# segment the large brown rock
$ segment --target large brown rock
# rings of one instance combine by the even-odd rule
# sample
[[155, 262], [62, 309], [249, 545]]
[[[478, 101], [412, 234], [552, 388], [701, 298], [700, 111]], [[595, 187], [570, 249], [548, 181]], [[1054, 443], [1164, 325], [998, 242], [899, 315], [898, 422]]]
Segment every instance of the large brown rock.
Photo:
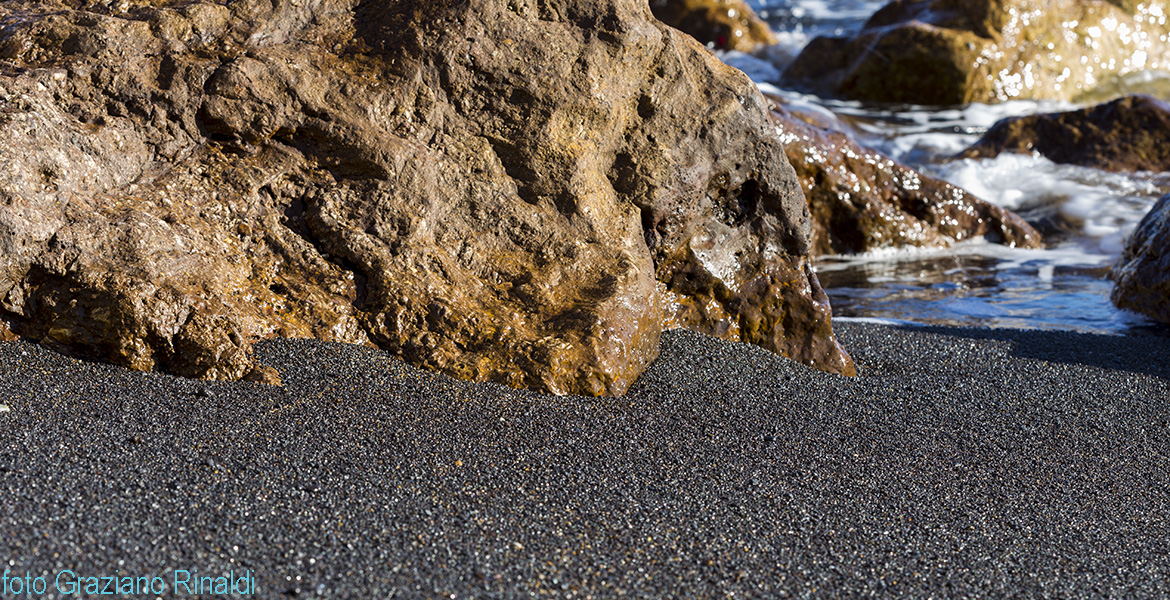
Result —
[[75, 7], [74, 2], [13, 1], [0, 4], [0, 257], [0, 310], [17, 332], [51, 346], [131, 367], [213, 379], [274, 380], [251, 356], [251, 340], [274, 335], [379, 345], [416, 364], [461, 377], [562, 393], [621, 394], [654, 357], [660, 331], [672, 323], [751, 342], [821, 368], [848, 374], [853, 366], [832, 335], [827, 302], [809, 265], [808, 209], [758, 90], [740, 73], [721, 64], [692, 39], [658, 23], [640, 0], [512, 0], [272, 3], [266, 0], [165, 3], [140, 1]]
[[751, 52], [761, 47], [778, 43], [777, 37], [763, 20], [759, 18], [750, 6], [742, 0], [649, 0], [654, 15], [662, 21], [694, 37], [704, 44], [715, 49]]
[[958, 158], [992, 158], [1004, 151], [1026, 154], [1037, 153], [1059, 164], [1073, 164], [1111, 171], [1129, 172], [1138, 171], [1170, 172], [1170, 104], [1148, 96], [1128, 96], [1107, 103], [1075, 111], [1008, 118], [996, 123], [978, 142], [959, 154]]
[[1041, 246], [1041, 236], [1018, 215], [973, 196], [962, 189], [912, 169], [871, 148], [860, 145], [842, 132], [822, 127], [807, 115], [788, 110], [777, 98], [772, 116], [786, 143], [787, 153], [810, 205], [812, 217], [812, 246], [814, 254], [846, 254], [901, 247], [947, 247], [956, 242], [979, 237], [1010, 246], [1028, 248]]
[[1111, 298], [1116, 306], [1143, 314], [1163, 323], [1170, 323], [1170, 194], [1161, 198], [1144, 218], [1128, 241], [1122, 256], [1111, 273], [1115, 283]]
[[784, 74], [790, 81], [845, 97], [885, 102], [949, 105], [973, 102], [996, 102], [1014, 99], [1074, 99], [1133, 72], [1170, 67], [1170, 4], [1165, 0], [894, 0], [877, 12], [854, 38], [819, 37], [808, 45]]

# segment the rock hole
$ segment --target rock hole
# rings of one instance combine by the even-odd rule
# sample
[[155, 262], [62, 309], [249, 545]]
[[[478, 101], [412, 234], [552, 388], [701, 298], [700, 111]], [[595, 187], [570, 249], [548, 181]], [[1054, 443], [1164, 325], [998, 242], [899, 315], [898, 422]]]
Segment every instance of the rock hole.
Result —
[[615, 155], [614, 160], [607, 174], [608, 179], [610, 180], [611, 185], [618, 194], [627, 195], [632, 195], [636, 193], [637, 189], [637, 167], [632, 154], [622, 152]]
[[57, 179], [57, 174], [53, 168], [48, 166], [45, 166], [40, 169], [40, 176], [43, 188], [47, 191], [54, 192], [58, 190]]
[[652, 98], [648, 95], [644, 95], [639, 98], [637, 112], [642, 119], [648, 119], [654, 116], [657, 111]]

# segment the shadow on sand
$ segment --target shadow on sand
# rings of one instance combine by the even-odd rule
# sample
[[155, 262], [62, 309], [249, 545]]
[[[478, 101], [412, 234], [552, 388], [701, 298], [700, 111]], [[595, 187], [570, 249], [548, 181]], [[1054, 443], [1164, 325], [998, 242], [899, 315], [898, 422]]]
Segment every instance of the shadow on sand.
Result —
[[1148, 327], [1124, 336], [1063, 331], [933, 326], [898, 326], [903, 330], [913, 332], [928, 332], [949, 336], [980, 340], [997, 340], [1012, 343], [1012, 356], [1059, 363], [1087, 365], [1106, 369], [1152, 375], [1170, 381], [1170, 327]]

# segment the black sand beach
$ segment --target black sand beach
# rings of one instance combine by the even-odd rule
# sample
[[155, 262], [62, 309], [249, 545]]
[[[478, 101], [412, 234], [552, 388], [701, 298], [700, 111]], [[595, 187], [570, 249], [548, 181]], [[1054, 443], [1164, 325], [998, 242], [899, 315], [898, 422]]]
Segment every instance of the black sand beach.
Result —
[[257, 353], [284, 375], [283, 389], [248, 383], [215, 384], [134, 372], [65, 358], [25, 342], [0, 346], [0, 471], [0, 558], [13, 576], [46, 576], [51, 598], [56, 574], [171, 577], [176, 568], [215, 575], [254, 570], [257, 598], [502, 597], [549, 595], [560, 597], [970, 597], [1153, 598], [1170, 596], [1170, 339], [984, 329], [906, 328], [843, 322], [836, 327], [860, 367], [856, 380], [821, 373], [758, 349], [676, 330], [665, 336], [662, 356], [623, 399], [559, 398], [462, 382], [412, 368], [378, 351], [309, 341], [262, 343]]

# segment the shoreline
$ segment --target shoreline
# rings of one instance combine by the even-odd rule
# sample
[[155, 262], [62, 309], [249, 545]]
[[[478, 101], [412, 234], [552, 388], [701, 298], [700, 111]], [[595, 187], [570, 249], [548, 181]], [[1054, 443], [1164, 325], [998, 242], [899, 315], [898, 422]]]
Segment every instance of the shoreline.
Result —
[[857, 379], [828, 375], [751, 346], [675, 330], [664, 335], [661, 356], [622, 398], [552, 397], [491, 384], [466, 383], [411, 367], [377, 350], [312, 341], [273, 341], [256, 344], [257, 357], [280, 370], [285, 386], [193, 381], [66, 358], [25, 342], [0, 342], [0, 394], [11, 411], [0, 414], [0, 489], [12, 508], [0, 517], [0, 556], [14, 573], [151, 574], [191, 568], [207, 574], [254, 570], [256, 597], [465, 596], [512, 597], [544, 592], [563, 597], [744, 595], [834, 597], [869, 594], [954, 597], [970, 595], [1158, 597], [1170, 594], [1164, 543], [1170, 530], [1170, 338], [842, 322], [834, 328], [859, 366]]

